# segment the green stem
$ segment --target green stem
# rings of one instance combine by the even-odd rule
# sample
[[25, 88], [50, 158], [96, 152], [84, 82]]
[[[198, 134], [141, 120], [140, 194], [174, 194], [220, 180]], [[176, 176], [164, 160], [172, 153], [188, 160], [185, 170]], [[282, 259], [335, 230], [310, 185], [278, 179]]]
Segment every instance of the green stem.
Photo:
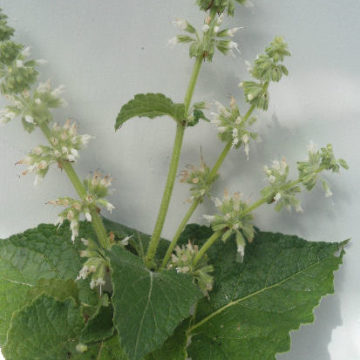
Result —
[[[96, 207], [93, 207], [89, 210], [92, 217], [92, 221], [91, 222], [100, 244], [105, 250], [110, 246], [105, 227], [101, 218], [97, 211]], [[70, 162], [66, 161], [59, 161], [61, 167], [66, 173], [71, 182], [80, 198], [83, 199], [87, 196], [87, 192], [83, 184], [74, 169]], [[39, 127], [46, 137], [51, 145], [51, 132], [49, 128], [46, 124], [40, 124]]]
[[202, 56], [198, 56], [196, 60], [185, 97], [184, 103], [185, 109], [185, 115], [184, 124], [178, 123], [176, 135], [167, 180], [162, 199], [157, 219], [146, 256], [145, 262], [148, 267], [151, 267], [160, 239], [161, 234], [167, 214], [176, 176], [183, 140], [187, 117], [195, 87], [199, 74], [203, 60]]
[[[178, 240], [185, 227], [198, 206], [202, 202], [199, 200], [195, 200], [190, 207], [186, 213], [177, 230], [168, 248], [162, 263], [161, 269], [165, 268], [177, 243]], [[217, 175], [218, 171], [232, 147], [232, 141], [229, 141], [224, 148], [217, 160], [209, 175], [209, 183], [211, 183], [214, 177]], [[252, 105], [247, 112], [244, 117], [244, 121], [247, 121], [255, 109], [255, 105]]]
[[191, 103], [192, 98], [197, 81], [203, 61], [203, 57], [202, 56], [198, 56], [194, 65], [193, 71], [190, 79], [187, 91], [185, 97], [184, 101], [185, 109], [185, 116], [187, 117], [188, 113]]
[[152, 262], [156, 252], [160, 239], [161, 234], [167, 213], [173, 189], [177, 171], [180, 156], [184, 133], [185, 128], [182, 124], [178, 124], [176, 134], [174, 146], [167, 179], [157, 219], [153, 233], [150, 242], [145, 261], [148, 267], [152, 267]]
[[192, 204], [186, 213], [175, 234], [168, 248], [162, 263], [161, 268], [161, 269], [165, 268], [168, 262], [180, 236], [189, 220], [196, 209], [200, 202], [200, 200], [196, 199], [198, 200], [194, 200]]
[[207, 251], [216, 241], [222, 234], [224, 232], [220, 231], [216, 231], [218, 232], [214, 232], [210, 238], [206, 241], [194, 259], [193, 264], [194, 268], [197, 264]]

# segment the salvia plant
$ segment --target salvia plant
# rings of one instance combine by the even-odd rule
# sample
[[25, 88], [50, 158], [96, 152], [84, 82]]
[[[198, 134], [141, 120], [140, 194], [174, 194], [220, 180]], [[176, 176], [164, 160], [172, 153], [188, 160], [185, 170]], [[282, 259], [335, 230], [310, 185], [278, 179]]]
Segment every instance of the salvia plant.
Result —
[[[333, 292], [333, 273], [341, 264], [346, 242], [336, 243], [308, 242], [295, 236], [260, 231], [255, 225], [255, 210], [262, 205], [301, 212], [302, 208], [298, 195], [305, 190], [311, 192], [320, 181], [327, 197], [331, 195], [330, 187], [323, 175], [349, 168], [345, 160], [336, 158], [331, 145], [320, 147], [310, 144], [305, 159], [297, 163], [298, 177], [290, 177], [290, 166], [283, 157], [263, 167], [267, 183], [253, 204], [240, 192], [231, 194], [225, 189], [220, 197], [214, 196], [212, 189], [224, 160], [231, 151], [239, 151], [245, 162], [258, 135], [253, 126], [259, 113], [267, 110], [269, 103], [269, 87], [288, 75], [286, 60], [290, 53], [283, 37], [276, 37], [255, 60], [249, 70], [249, 77], [240, 83], [239, 93], [230, 98], [228, 104], [191, 103], [202, 64], [222, 54], [236, 55], [239, 50], [233, 36], [241, 27], [227, 28], [225, 16], [234, 16], [235, 9], [246, 0], [197, 0], [197, 5], [204, 14], [204, 24], [198, 29], [186, 20], [178, 19], [174, 21], [180, 32], [169, 44], [187, 44], [194, 66], [184, 101], [177, 103], [160, 93], [139, 94], [122, 107], [116, 119], [115, 130], [119, 129], [131, 118], [167, 116], [175, 121], [176, 135], [166, 184], [154, 230], [151, 236], [106, 219], [102, 216], [115, 208], [107, 199], [112, 181], [111, 176], [96, 171], [81, 181], [73, 167], [92, 136], [78, 133], [76, 123], [69, 120], [54, 122], [53, 110], [65, 104], [62, 86], [53, 86], [50, 82], [38, 83], [38, 68], [45, 61], [31, 59], [29, 48], [12, 40], [15, 31], [7, 23], [7, 15], [0, 14], [0, 89], [8, 104], [0, 112], [0, 120], [3, 124], [19, 118], [27, 132], [42, 131], [45, 141], [19, 160], [24, 175], [33, 173], [35, 185], [43, 180], [51, 166], [55, 166], [68, 176], [77, 193], [76, 199], [60, 193], [59, 199], [49, 199], [49, 204], [61, 208], [55, 224], [43, 224], [0, 242], [0, 343], [6, 360], [60, 359], [135, 360], [275, 359], [277, 353], [289, 351], [290, 345], [289, 332], [313, 320], [313, 310], [323, 296]], [[211, 167], [201, 158], [199, 165], [190, 165], [181, 173], [178, 168], [184, 133], [187, 128], [197, 125], [201, 120], [214, 126], [225, 147]], [[176, 177], [180, 174], [180, 181], [190, 185], [189, 206], [170, 242], [161, 238], [162, 231]], [[214, 210], [204, 216], [210, 226], [187, 225], [195, 210], [208, 197], [214, 201]], [[246, 106], [239, 106], [238, 96], [244, 96]]]

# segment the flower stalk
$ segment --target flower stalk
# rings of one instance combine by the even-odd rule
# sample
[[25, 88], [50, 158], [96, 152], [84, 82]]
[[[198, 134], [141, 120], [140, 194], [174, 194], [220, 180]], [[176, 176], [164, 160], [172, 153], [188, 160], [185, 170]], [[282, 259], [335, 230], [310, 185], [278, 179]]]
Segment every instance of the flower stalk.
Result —
[[148, 267], [153, 267], [153, 261], [160, 239], [161, 234], [167, 214], [176, 176], [181, 152], [188, 113], [193, 95], [203, 60], [203, 57], [198, 56], [195, 63], [188, 87], [185, 97], [184, 103], [185, 109], [185, 114], [186, 118], [183, 124], [178, 123], [175, 139], [167, 180], [157, 219], [146, 256], [145, 262]]

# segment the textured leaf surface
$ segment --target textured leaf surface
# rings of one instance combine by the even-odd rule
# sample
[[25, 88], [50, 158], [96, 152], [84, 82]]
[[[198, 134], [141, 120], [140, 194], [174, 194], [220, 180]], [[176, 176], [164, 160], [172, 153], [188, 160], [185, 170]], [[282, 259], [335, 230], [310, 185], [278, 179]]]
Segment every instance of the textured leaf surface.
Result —
[[146, 357], [145, 360], [184, 360], [188, 359], [186, 350], [187, 340], [186, 331], [189, 326], [189, 320], [187, 319], [176, 329], [174, 333], [163, 345], [160, 349], [155, 351], [151, 354]]
[[71, 360], [128, 360], [128, 358], [123, 351], [121, 347], [119, 342], [119, 338], [116, 336], [108, 340], [89, 346], [88, 351], [80, 354], [76, 352], [71, 358]]
[[50, 279], [55, 278], [64, 280], [69, 279], [75, 279], [81, 266], [80, 258], [76, 249], [72, 243], [68, 231], [63, 228], [59, 229], [52, 225], [41, 225], [34, 229], [28, 230], [22, 234], [15, 235], [5, 240], [0, 240], [0, 345], [4, 344], [12, 313], [19, 309], [27, 303], [29, 299], [26, 295], [31, 289], [37, 285], [39, 279]]
[[153, 118], [166, 115], [172, 117], [175, 121], [180, 122], [184, 121], [185, 108], [183, 104], [179, 104], [173, 103], [173, 101], [162, 94], [147, 93], [149, 94], [138, 94], [130, 101], [121, 108], [120, 112], [117, 117], [116, 122], [115, 128], [116, 130], [121, 126], [128, 120], [134, 117], [144, 117]]
[[70, 297], [77, 301], [79, 297], [79, 291], [77, 285], [75, 281], [70, 279], [69, 280], [53, 279], [40, 279], [35, 286], [30, 288], [27, 295], [30, 299], [34, 299], [40, 295], [45, 294], [50, 296], [58, 300], [63, 301]]
[[164, 271], [160, 273], [156, 273], [149, 271], [138, 257], [118, 246], [113, 246], [110, 256], [113, 286], [114, 323], [120, 337], [122, 345], [130, 360], [142, 359], [147, 354], [160, 347], [180, 323], [184, 319], [189, 316], [191, 308], [202, 295], [196, 286], [192, 282], [191, 277], [171, 271]]
[[[191, 358], [198, 360], [274, 360], [276, 353], [288, 351], [290, 347], [289, 331], [299, 328], [301, 324], [314, 321], [313, 310], [319, 303], [322, 296], [334, 292], [333, 281], [333, 272], [337, 270], [342, 261], [344, 243], [308, 242], [297, 237], [263, 232], [258, 232], [253, 243], [247, 246], [243, 264], [237, 261], [235, 243], [229, 240], [226, 244], [218, 243], [208, 254], [215, 267], [215, 286], [209, 300], [204, 299], [198, 307], [196, 320], [191, 329], [192, 341], [188, 351]], [[209, 229], [205, 227], [193, 226], [187, 229], [184, 236], [192, 238], [196, 237], [202, 242], [205, 234], [209, 235]]]
[[81, 334], [81, 339], [80, 339], [82, 343], [86, 343], [97, 342], [105, 340], [113, 335], [114, 331], [113, 323], [112, 319], [113, 317], [113, 310], [110, 305], [105, 307], [100, 305], [96, 312], [88, 321]]
[[69, 358], [75, 351], [75, 347], [77, 343], [76, 339], [83, 325], [83, 323], [79, 308], [75, 304], [73, 300], [68, 300], [61, 302], [45, 295], [42, 295], [31, 304], [15, 314], [12, 320], [12, 324], [9, 333], [9, 339], [3, 350], [4, 355], [7, 360], [63, 360]]

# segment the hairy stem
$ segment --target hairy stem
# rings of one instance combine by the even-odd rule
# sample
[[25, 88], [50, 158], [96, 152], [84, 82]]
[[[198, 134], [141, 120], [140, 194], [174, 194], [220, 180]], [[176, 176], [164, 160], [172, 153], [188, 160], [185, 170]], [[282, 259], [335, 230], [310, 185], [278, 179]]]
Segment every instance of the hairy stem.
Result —
[[[90, 213], [92, 217], [91, 223], [96, 234], [99, 242], [101, 246], [105, 249], [109, 248], [109, 241], [107, 235], [107, 233], [102, 220], [95, 207], [90, 208]], [[60, 166], [66, 173], [68, 177], [75, 189], [80, 198], [83, 199], [86, 197], [87, 193], [85, 188], [79, 177], [70, 162], [66, 161], [59, 161]], [[45, 136], [51, 144], [50, 137], [51, 139], [51, 131], [46, 124], [39, 124], [39, 127]]]
[[168, 175], [157, 219], [155, 226], [146, 256], [145, 262], [148, 267], [151, 267], [160, 239], [161, 234], [167, 214], [177, 172], [178, 166], [183, 140], [184, 133], [186, 125], [186, 121], [192, 98], [203, 60], [199, 55], [196, 60], [185, 97], [184, 103], [185, 109], [185, 115], [184, 124], [177, 124], [177, 130]]
[[220, 231], [216, 231], [218, 232], [214, 232], [212, 235], [204, 244], [200, 249], [200, 250], [194, 259], [193, 264], [194, 268], [195, 267], [208, 250], [216, 241], [222, 234], [224, 232]]

